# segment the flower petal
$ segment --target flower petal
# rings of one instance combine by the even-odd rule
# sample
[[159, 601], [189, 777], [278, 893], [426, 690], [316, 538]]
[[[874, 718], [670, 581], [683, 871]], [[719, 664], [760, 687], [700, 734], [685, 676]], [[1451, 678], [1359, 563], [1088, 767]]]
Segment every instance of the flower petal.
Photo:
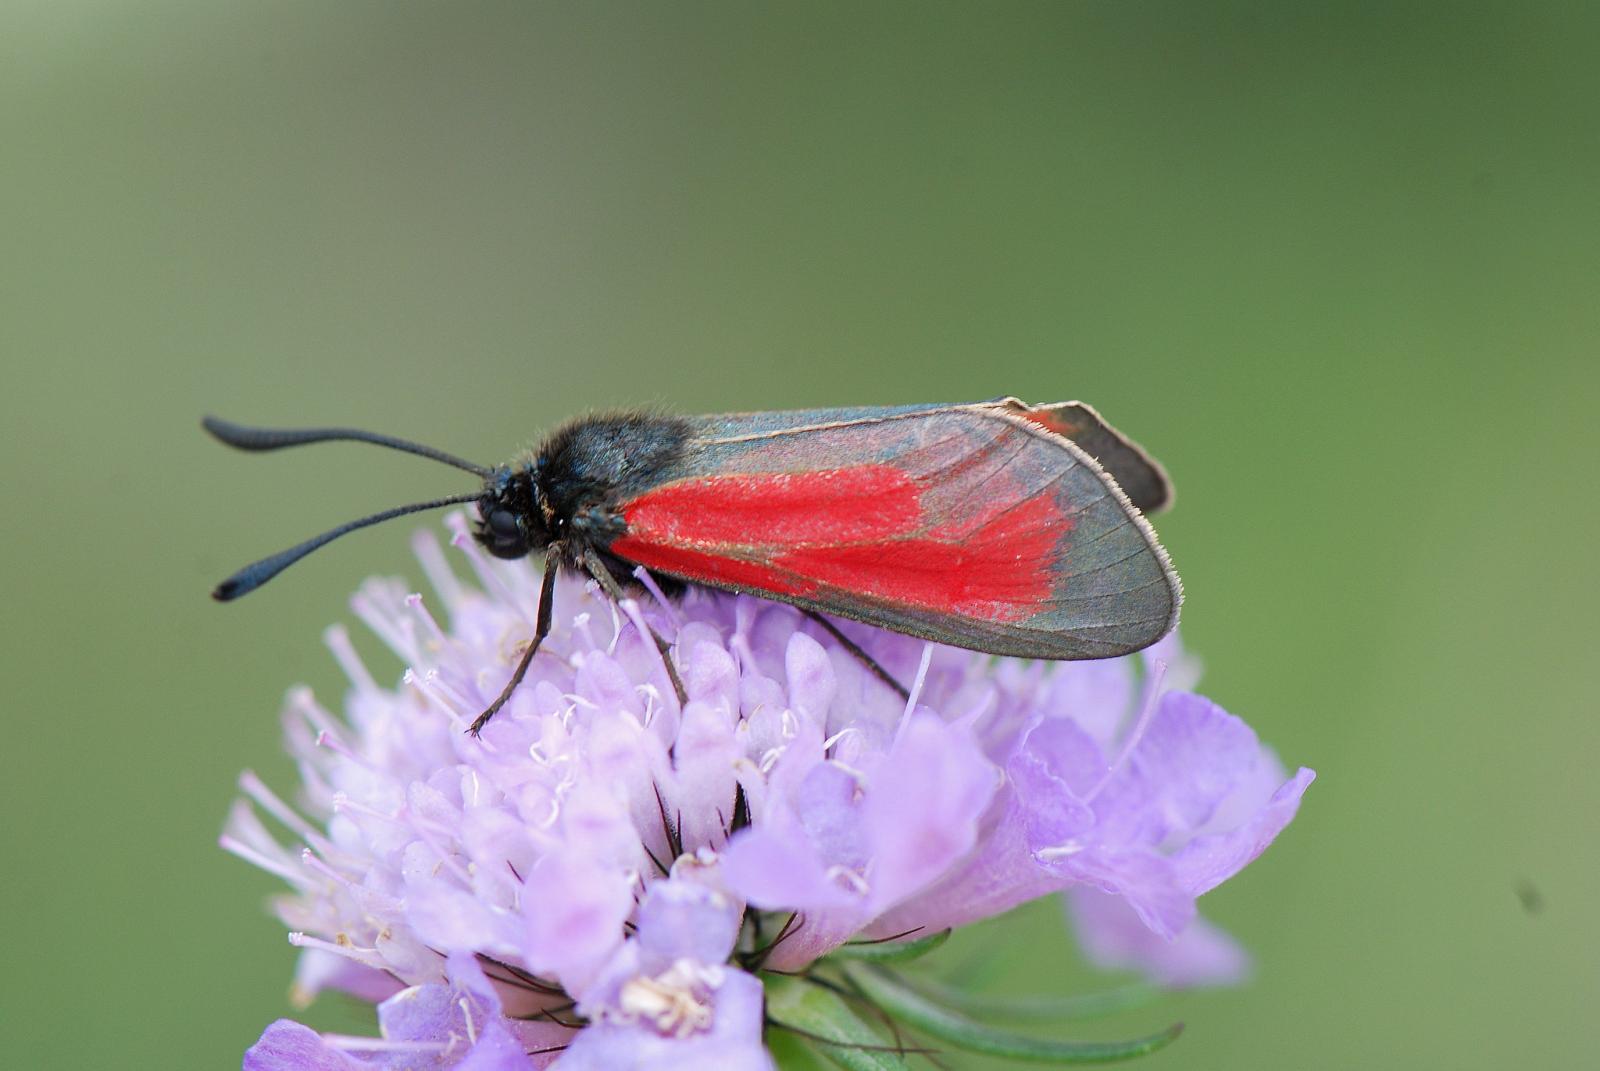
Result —
[[291, 1020], [279, 1019], [267, 1027], [259, 1039], [244, 1055], [241, 1071], [363, 1071], [371, 1066], [330, 1047], [316, 1031]]
[[770, 910], [813, 910], [851, 907], [858, 899], [829, 877], [828, 867], [811, 841], [794, 822], [779, 821], [744, 830], [735, 836], [722, 856], [722, 868], [729, 887], [753, 905]]
[[1297, 813], [1302, 796], [1316, 776], [1313, 770], [1303, 767], [1274, 793], [1263, 808], [1245, 823], [1230, 831], [1198, 837], [1177, 852], [1173, 858], [1180, 883], [1195, 896], [1203, 894], [1235, 874], [1264, 851]]
[[947, 724], [932, 715], [918, 715], [907, 724], [888, 756], [875, 770], [861, 810], [861, 821], [870, 845], [869, 883], [874, 911], [879, 913], [935, 881], [973, 848], [977, 838], [977, 823], [999, 785], [998, 771], [985, 758], [968, 730]]
[[640, 967], [647, 973], [659, 973], [681, 959], [706, 964], [720, 964], [728, 959], [738, 935], [743, 915], [742, 906], [730, 897], [707, 886], [680, 880], [670, 880], [653, 884], [638, 911], [636, 939], [641, 949]]
[[1247, 779], [1262, 755], [1256, 734], [1241, 720], [1201, 696], [1176, 691], [1162, 696], [1153, 718], [1125, 764], [1106, 785], [1096, 805], [1097, 814], [1103, 811], [1106, 838], [1159, 847], [1172, 834], [1194, 832], [1206, 823], [1222, 800], [1239, 784]]
[[1172, 939], [1163, 938], [1147, 927], [1125, 900], [1085, 887], [1069, 889], [1065, 900], [1076, 935], [1089, 961], [1105, 969], [1136, 969], [1157, 985], [1172, 988], [1238, 984], [1249, 974], [1250, 956], [1230, 935], [1198, 915]]
[[573, 848], [544, 857], [529, 876], [528, 885], [539, 893], [523, 898], [523, 914], [526, 925], [525, 958], [529, 968], [538, 973], [551, 975], [568, 983], [569, 990], [579, 990], [622, 941], [622, 927], [634, 907], [628, 881], [622, 873], [600, 865]]

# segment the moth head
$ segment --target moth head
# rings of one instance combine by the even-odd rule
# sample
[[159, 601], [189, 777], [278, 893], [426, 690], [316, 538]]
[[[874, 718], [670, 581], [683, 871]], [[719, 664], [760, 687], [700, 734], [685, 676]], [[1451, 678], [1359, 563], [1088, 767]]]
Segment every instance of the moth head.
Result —
[[473, 532], [475, 539], [493, 556], [504, 559], [517, 559], [550, 543], [550, 534], [541, 506], [534, 472], [529, 467], [497, 469], [486, 479], [483, 492], [477, 501], [479, 518]]

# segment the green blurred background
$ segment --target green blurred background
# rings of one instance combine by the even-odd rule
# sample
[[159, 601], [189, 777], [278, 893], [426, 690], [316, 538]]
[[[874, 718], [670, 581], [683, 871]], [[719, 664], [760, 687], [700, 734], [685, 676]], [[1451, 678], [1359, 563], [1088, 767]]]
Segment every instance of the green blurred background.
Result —
[[[1600, 10], [1591, 4], [1062, 3], [1038, 5], [468, 5], [10, 0], [0, 14], [0, 349], [4, 362], [4, 750], [0, 1050], [8, 1067], [228, 1067], [286, 1003], [292, 953], [259, 904], [278, 885], [214, 847], [239, 768], [291, 783], [278, 751], [277, 703], [295, 681], [337, 697], [342, 681], [318, 636], [369, 572], [416, 574], [402, 524], [342, 543], [242, 605], [214, 606], [205, 592], [231, 568], [355, 513], [465, 487], [448, 469], [348, 447], [252, 460], [204, 440], [196, 418], [369, 425], [492, 462], [587, 406], [656, 400], [686, 411], [986, 398], [1089, 399], [1168, 462], [1181, 494], [1160, 528], [1187, 583], [1186, 636], [1208, 664], [1207, 690], [1320, 779], [1279, 844], [1201, 906], [1256, 952], [1256, 979], [1240, 990], [1187, 994], [1081, 1033], [1111, 1037], [1185, 1018], [1188, 1035], [1145, 1065], [1158, 1068], [1593, 1067], [1600, 967], [1594, 643], [1600, 224]], [[1048, 904], [996, 928], [995, 987], [1068, 989], [1088, 984]], [[360, 1029], [360, 1016], [335, 1002], [310, 1013], [314, 1023]]]

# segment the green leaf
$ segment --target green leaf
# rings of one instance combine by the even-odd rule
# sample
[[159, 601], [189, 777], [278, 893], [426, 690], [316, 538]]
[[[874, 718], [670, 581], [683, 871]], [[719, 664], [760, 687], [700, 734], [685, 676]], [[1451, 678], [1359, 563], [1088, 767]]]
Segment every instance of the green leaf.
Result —
[[922, 938], [912, 940], [863, 941], [845, 943], [829, 953], [832, 958], [850, 959], [868, 962], [900, 962], [912, 960], [928, 954], [946, 942], [952, 933], [949, 929]]
[[767, 974], [762, 976], [766, 992], [766, 1014], [770, 1024], [792, 1031], [818, 1053], [844, 1071], [907, 1071], [909, 1066], [893, 1045], [857, 1014], [847, 1001], [834, 991], [795, 977]]
[[1148, 1004], [1161, 994], [1161, 989], [1144, 983], [1135, 983], [1102, 992], [1067, 996], [1012, 996], [990, 993], [977, 993], [967, 989], [946, 985], [919, 977], [901, 979], [904, 983], [940, 1006], [977, 1018], [1002, 1018], [1014, 1021], [1080, 1021], [1128, 1010]]
[[884, 969], [870, 966], [847, 965], [845, 969], [848, 977], [868, 999], [892, 1016], [930, 1036], [968, 1051], [1025, 1061], [1049, 1063], [1099, 1063], [1130, 1059], [1153, 1052], [1173, 1041], [1183, 1029], [1180, 1023], [1158, 1033], [1122, 1042], [1099, 1043], [1049, 1040], [999, 1031], [935, 1003]]
[[786, 1030], [768, 1030], [765, 1043], [780, 1071], [834, 1071], [836, 1065], [822, 1056], [798, 1035]]

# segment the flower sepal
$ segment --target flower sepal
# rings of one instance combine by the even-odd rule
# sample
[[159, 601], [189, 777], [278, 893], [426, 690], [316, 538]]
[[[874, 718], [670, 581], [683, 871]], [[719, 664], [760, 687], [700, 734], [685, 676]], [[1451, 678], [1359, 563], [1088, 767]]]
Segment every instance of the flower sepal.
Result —
[[828, 955], [827, 959], [848, 959], [866, 962], [906, 962], [920, 958], [932, 952], [944, 944], [951, 937], [952, 930], [946, 929], [921, 938], [906, 940], [862, 940], [845, 942]]
[[847, 983], [890, 1018], [935, 1040], [971, 1052], [1021, 1061], [1066, 1064], [1108, 1063], [1143, 1056], [1163, 1048], [1177, 1038], [1184, 1028], [1181, 1022], [1155, 1033], [1121, 1042], [1087, 1042], [1046, 1039], [997, 1030], [938, 1003], [879, 965], [853, 964], [843, 968]]
[[903, 1071], [909, 1066], [903, 1054], [914, 1050], [895, 1045], [863, 1018], [839, 992], [802, 977], [768, 974], [763, 976], [766, 993], [766, 1014], [769, 1026], [788, 1033], [803, 1042], [805, 1047], [845, 1071]]

